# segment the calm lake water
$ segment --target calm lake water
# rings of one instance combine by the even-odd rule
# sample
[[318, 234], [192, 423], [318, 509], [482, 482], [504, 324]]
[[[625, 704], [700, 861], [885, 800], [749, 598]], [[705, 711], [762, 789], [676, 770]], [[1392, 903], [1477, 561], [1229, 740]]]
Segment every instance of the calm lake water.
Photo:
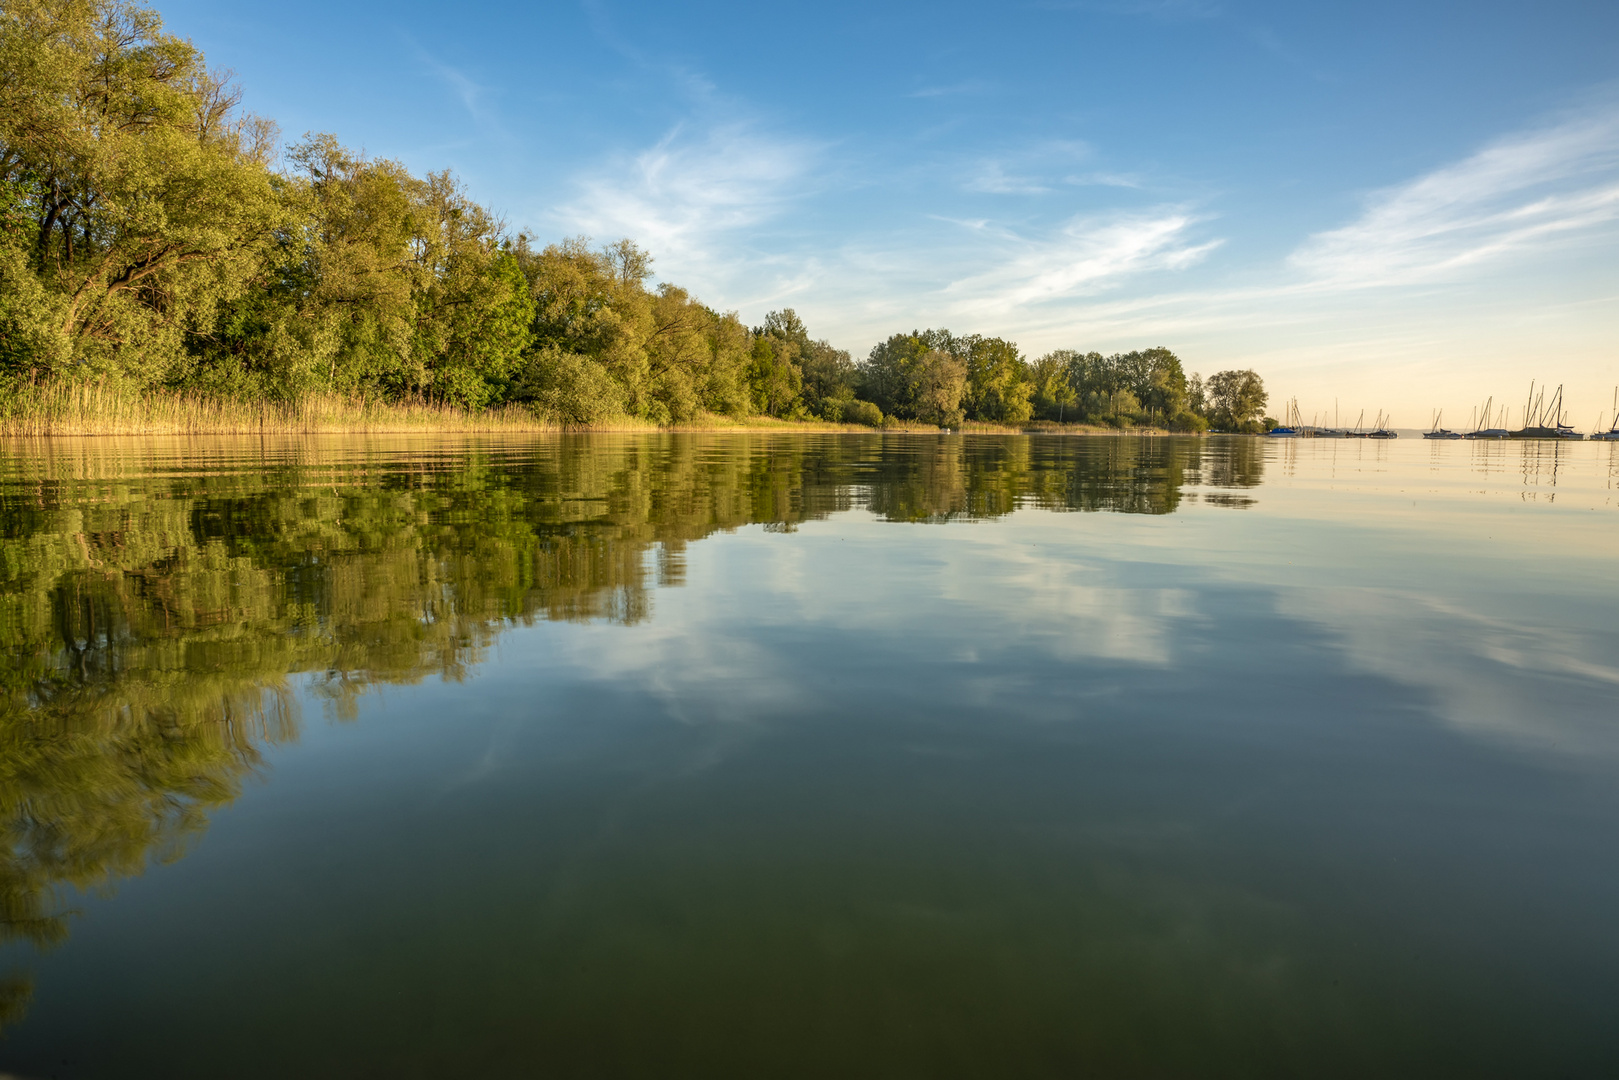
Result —
[[1619, 1072], [1619, 446], [1044, 437], [701, 435], [468, 441], [63, 441], [0, 447], [0, 1001], [0, 1071], [26, 1077], [863, 1076], [1612, 1076]]

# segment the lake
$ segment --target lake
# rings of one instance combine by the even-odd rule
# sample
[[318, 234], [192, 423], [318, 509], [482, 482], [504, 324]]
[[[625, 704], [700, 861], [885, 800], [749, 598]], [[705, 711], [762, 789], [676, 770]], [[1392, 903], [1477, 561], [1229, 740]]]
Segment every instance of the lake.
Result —
[[451, 439], [91, 440], [7, 445], [0, 460], [0, 931], [0, 1071], [23, 1077], [1300, 1076], [1594, 1076], [1619, 1070], [1619, 448], [1597, 444], [778, 433]]

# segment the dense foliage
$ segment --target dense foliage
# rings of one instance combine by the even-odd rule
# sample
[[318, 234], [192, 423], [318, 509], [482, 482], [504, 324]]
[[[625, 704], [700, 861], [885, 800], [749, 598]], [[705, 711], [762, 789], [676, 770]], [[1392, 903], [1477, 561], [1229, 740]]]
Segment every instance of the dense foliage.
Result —
[[652, 258], [628, 239], [598, 249], [580, 237], [538, 249], [527, 234], [512, 234], [447, 171], [418, 178], [396, 161], [371, 159], [317, 133], [280, 149], [274, 124], [241, 110], [239, 92], [191, 44], [164, 31], [157, 13], [130, 0], [0, 0], [0, 386], [42, 379], [109, 379], [141, 389], [172, 388], [254, 400], [287, 401], [316, 392], [376, 401], [425, 401], [476, 409], [516, 403], [571, 426], [625, 415], [670, 424], [712, 413], [880, 424], [886, 416], [952, 427], [968, 420], [1017, 425], [1036, 419], [1193, 429], [1253, 427], [1265, 404], [1263, 386], [1251, 371], [1188, 380], [1173, 352], [1158, 348], [1110, 356], [1061, 350], [1029, 363], [1007, 339], [928, 330], [890, 336], [860, 362], [811, 334], [791, 308], [750, 329], [671, 284], [649, 285]]

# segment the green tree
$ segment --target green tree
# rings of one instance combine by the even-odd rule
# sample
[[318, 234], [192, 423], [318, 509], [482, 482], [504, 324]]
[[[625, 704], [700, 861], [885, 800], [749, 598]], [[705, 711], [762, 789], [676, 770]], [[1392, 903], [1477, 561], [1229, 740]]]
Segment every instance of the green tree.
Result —
[[[146, 383], [163, 380], [182, 359], [184, 332], [240, 293], [267, 242], [286, 215], [268, 167], [274, 140], [273, 125], [239, 111], [239, 92], [206, 68], [200, 51], [164, 31], [157, 13], [125, 0], [8, 0], [0, 16], [0, 170], [8, 217], [25, 216], [34, 227], [26, 258], [41, 288], [22, 287], [0, 315], [10, 365], [97, 371]], [[13, 246], [0, 271], [16, 280], [16, 250]]]
[[802, 385], [802, 377], [799, 369], [793, 361], [796, 345], [790, 341], [783, 341], [765, 333], [754, 337], [748, 370], [748, 379], [755, 411], [772, 416], [786, 416], [797, 402]]
[[1260, 429], [1259, 419], [1268, 401], [1268, 396], [1260, 376], [1250, 369], [1221, 371], [1208, 378], [1206, 385], [1211, 423], [1219, 429], [1231, 431], [1251, 431]]
[[564, 375], [574, 372], [584, 373], [593, 391], [584, 397], [590, 407], [609, 383], [613, 388], [613, 412], [637, 414], [649, 408], [649, 366], [644, 345], [653, 325], [651, 305], [643, 284], [649, 266], [619, 263], [608, 251], [592, 249], [587, 239], [578, 236], [535, 252], [523, 244], [518, 247], [519, 261], [535, 298], [534, 345], [519, 376], [520, 397], [541, 400], [567, 394]]
[[754, 331], [755, 335], [769, 337], [775, 355], [785, 357], [798, 368], [801, 380], [800, 401], [806, 413], [831, 420], [839, 420], [855, 395], [856, 368], [848, 352], [834, 347], [826, 340], [812, 340], [803, 321], [792, 308], [768, 313], [763, 326]]
[[596, 250], [585, 238], [573, 238], [535, 252], [521, 236], [510, 246], [529, 284], [535, 303], [532, 345], [513, 380], [513, 399], [530, 401], [570, 422], [586, 423], [617, 412], [664, 423], [688, 420], [701, 411], [738, 416], [751, 410], [749, 372], [753, 355], [748, 333], [734, 313], [715, 313], [679, 287], [666, 283], [651, 291], [645, 285], [651, 271], [651, 256], [626, 239]]
[[965, 363], [966, 381], [962, 404], [967, 417], [978, 420], [1014, 424], [1026, 422], [1032, 415], [1031, 397], [1034, 390], [1026, 364], [1015, 344], [1000, 338], [971, 335], [957, 340], [954, 352]]
[[965, 416], [960, 403], [966, 391], [967, 366], [956, 354], [961, 348], [948, 330], [928, 330], [894, 335], [874, 348], [860, 370], [860, 394], [890, 415], [948, 426], [958, 426]]
[[1081, 419], [1077, 409], [1079, 396], [1070, 380], [1070, 368], [1081, 355], [1072, 350], [1056, 350], [1041, 357], [1030, 364], [1031, 406], [1035, 415], [1042, 419], [1062, 421]]

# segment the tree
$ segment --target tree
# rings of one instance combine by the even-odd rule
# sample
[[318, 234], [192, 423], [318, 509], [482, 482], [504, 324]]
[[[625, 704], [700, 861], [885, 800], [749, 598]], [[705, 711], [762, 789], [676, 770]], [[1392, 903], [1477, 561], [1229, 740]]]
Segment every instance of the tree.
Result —
[[[12, 367], [23, 363], [22, 349], [45, 367], [77, 366], [147, 382], [161, 379], [181, 360], [185, 328], [240, 293], [261, 249], [285, 215], [267, 166], [273, 151], [274, 125], [239, 111], [239, 94], [223, 77], [207, 71], [200, 51], [164, 31], [157, 13], [124, 0], [8, 0], [0, 16], [0, 175], [9, 217], [22, 215], [33, 225], [25, 257], [39, 284], [0, 315]], [[13, 246], [1, 272], [16, 274], [17, 250]]]
[[487, 258], [476, 258], [460, 281], [451, 276], [425, 322], [431, 329], [418, 335], [425, 351], [426, 388], [435, 399], [475, 410], [507, 396], [509, 379], [514, 375], [531, 340], [536, 305], [514, 257], [502, 251]]
[[860, 395], [879, 406], [883, 412], [900, 417], [954, 426], [962, 420], [961, 398], [966, 388], [966, 364], [955, 355], [960, 347], [948, 330], [928, 330], [894, 335], [874, 348], [860, 369]]
[[1215, 427], [1230, 431], [1257, 430], [1259, 419], [1269, 399], [1259, 375], [1248, 369], [1220, 371], [1207, 380], [1206, 387], [1209, 403], [1209, 418]]
[[967, 364], [947, 351], [935, 349], [928, 351], [920, 357], [913, 370], [912, 379], [915, 418], [923, 422], [951, 428], [960, 427], [965, 417], [961, 402], [967, 386]]
[[965, 362], [966, 384], [963, 403], [967, 417], [978, 420], [1016, 424], [1026, 422], [1032, 415], [1030, 400], [1033, 390], [1026, 364], [1015, 343], [999, 338], [972, 335], [957, 341], [954, 353]]
[[1206, 415], [1208, 408], [1208, 399], [1204, 381], [1200, 374], [1194, 372], [1189, 378], [1187, 388], [1187, 401], [1188, 409], [1200, 415]]
[[1070, 381], [1069, 368], [1080, 355], [1072, 350], [1057, 350], [1041, 357], [1029, 365], [1029, 377], [1031, 389], [1031, 407], [1035, 415], [1043, 419], [1063, 421], [1080, 419], [1075, 407], [1079, 399]]
[[791, 341], [784, 342], [769, 335], [759, 335], [754, 337], [748, 370], [748, 380], [755, 410], [762, 414], [779, 417], [787, 415], [797, 401], [802, 385], [802, 378], [798, 368], [791, 360], [795, 346]]

